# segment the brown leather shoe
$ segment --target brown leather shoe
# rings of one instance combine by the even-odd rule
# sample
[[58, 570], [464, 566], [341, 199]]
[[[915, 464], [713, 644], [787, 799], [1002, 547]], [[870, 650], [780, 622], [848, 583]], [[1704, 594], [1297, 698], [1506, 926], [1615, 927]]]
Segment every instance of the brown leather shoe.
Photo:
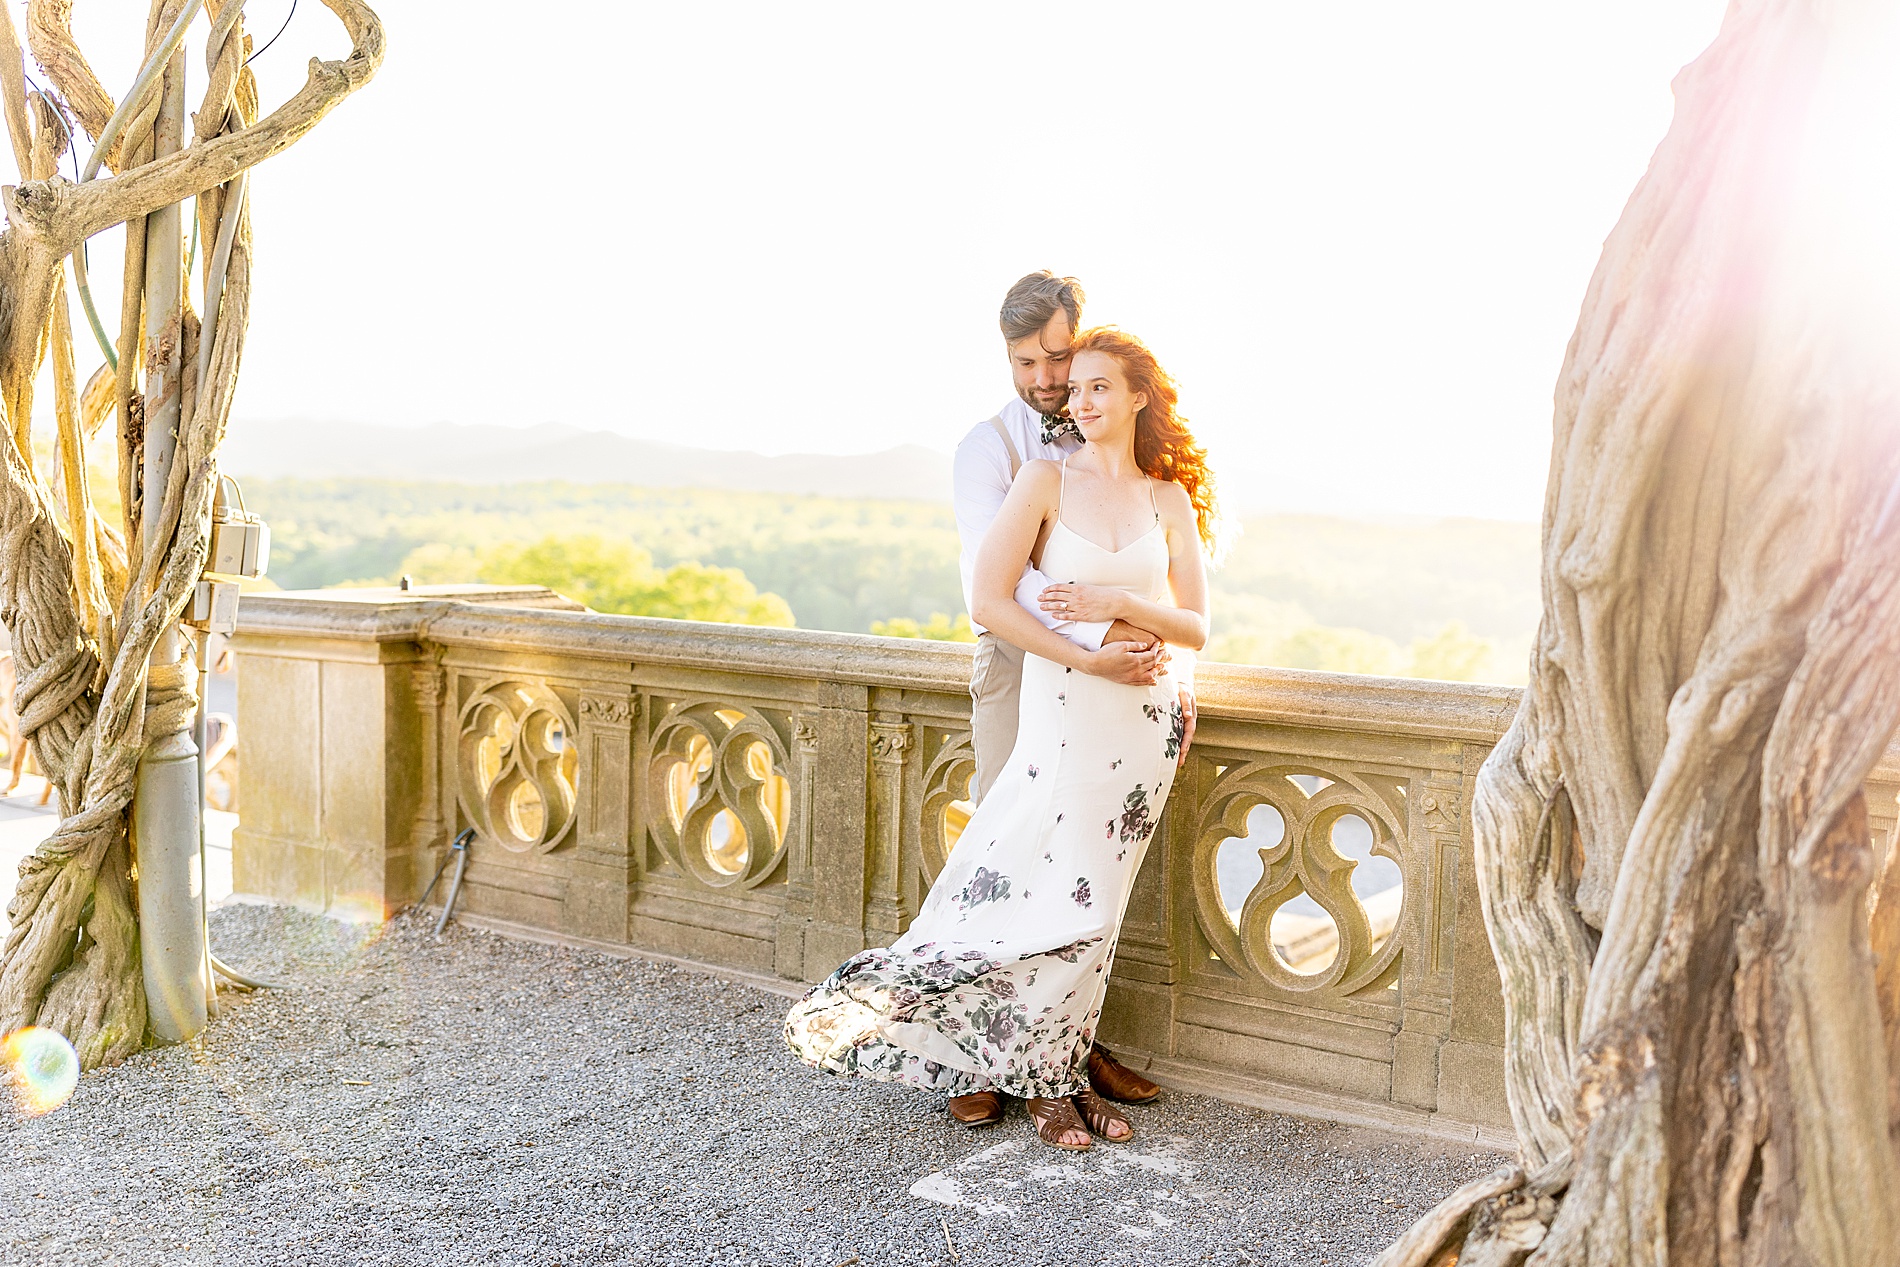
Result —
[[1109, 1099], [1127, 1103], [1144, 1103], [1154, 1100], [1161, 1092], [1161, 1087], [1123, 1065], [1106, 1049], [1098, 1045], [1091, 1048], [1088, 1060], [1088, 1074], [1090, 1082], [1097, 1093]]
[[962, 1126], [974, 1128], [993, 1125], [1003, 1120], [1004, 1102], [1001, 1092], [986, 1089], [964, 1095], [949, 1097], [946, 1107], [951, 1118]]

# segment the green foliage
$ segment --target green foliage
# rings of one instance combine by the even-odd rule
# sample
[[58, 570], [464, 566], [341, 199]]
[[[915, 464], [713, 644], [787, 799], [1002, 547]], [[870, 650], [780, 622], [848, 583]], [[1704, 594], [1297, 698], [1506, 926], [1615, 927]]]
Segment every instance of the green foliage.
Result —
[[[568, 537], [550, 536], [525, 545], [501, 544], [476, 556], [473, 576], [484, 583], [545, 585], [598, 611], [691, 620], [789, 627], [795, 623], [790, 607], [775, 593], [760, 594], [740, 570], [683, 562], [661, 571], [645, 549], [591, 535]], [[461, 553], [429, 549], [434, 552], [412, 551], [403, 568], [423, 584], [445, 579], [434, 571], [444, 563], [460, 569], [464, 566]]]
[[1474, 637], [1460, 621], [1452, 621], [1432, 637], [1414, 641], [1409, 652], [1408, 676], [1455, 681], [1479, 681], [1489, 663], [1498, 653], [1498, 646], [1493, 640]]
[[673, 565], [618, 601], [622, 604], [604, 610], [680, 619], [785, 627], [796, 625], [791, 608], [781, 596], [769, 592], [761, 594], [740, 569], [712, 567], [689, 561]]
[[872, 622], [870, 633], [882, 636], [968, 643], [975, 643], [977, 636], [967, 613], [958, 613], [954, 620], [945, 613], [936, 611], [923, 623], [907, 616]]
[[[286, 588], [392, 583], [405, 571], [421, 582], [537, 579], [603, 610], [727, 614], [697, 618], [789, 623], [793, 612], [805, 627], [959, 640], [966, 625], [957, 568], [958, 546], [950, 507], [941, 504], [556, 483], [485, 486], [366, 480], [282, 480], [248, 481], [247, 502], [272, 522], [273, 580]], [[1213, 639], [1204, 658], [1315, 669], [1522, 683], [1539, 609], [1535, 525], [1463, 520], [1379, 522], [1290, 514], [1249, 519], [1228, 563], [1211, 577]]]
[[740, 570], [760, 590], [781, 595], [805, 627], [866, 632], [874, 621], [900, 615], [920, 621], [962, 609], [954, 520], [947, 505], [602, 485], [539, 483], [494, 486], [366, 480], [247, 480], [247, 504], [270, 520], [273, 536], [272, 578], [287, 590], [346, 584], [389, 584], [406, 571], [419, 581], [469, 581], [481, 552], [497, 545], [590, 535], [629, 543], [647, 551], [658, 568], [688, 562]]
[[1298, 606], [1314, 624], [1363, 629], [1403, 644], [1434, 635], [1450, 622], [1459, 621], [1480, 636], [1508, 640], [1533, 632], [1540, 612], [1538, 527], [1532, 524], [1462, 519], [1427, 521], [1371, 521], [1307, 515], [1277, 515], [1249, 519], [1229, 561], [1213, 577], [1216, 592], [1260, 597]]
[[1212, 577], [1210, 659], [1346, 672], [1522, 684], [1526, 677], [1529, 646], [1539, 614], [1537, 526], [1477, 520], [1381, 522], [1292, 515], [1251, 519], [1226, 565]]
[[1283, 667], [1390, 676], [1400, 669], [1403, 655], [1391, 640], [1359, 629], [1310, 625], [1280, 642], [1274, 652], [1274, 663]]
[[1339, 673], [1351, 673], [1460, 681], [1512, 682], [1512, 664], [1496, 640], [1476, 637], [1454, 620], [1432, 635], [1414, 640], [1407, 648], [1388, 638], [1360, 629], [1307, 623], [1284, 633], [1246, 631], [1219, 635], [1212, 640], [1206, 658], [1233, 663], [1252, 663]]
[[[655, 576], [651, 557], [645, 550], [594, 536], [564, 538], [551, 536], [526, 545], [503, 544], [482, 553], [477, 562], [475, 579], [487, 584], [543, 584], [596, 610], [625, 612], [626, 600]], [[421, 564], [413, 556], [404, 562], [405, 570]], [[410, 574], [423, 581], [422, 576], [411, 570]]]

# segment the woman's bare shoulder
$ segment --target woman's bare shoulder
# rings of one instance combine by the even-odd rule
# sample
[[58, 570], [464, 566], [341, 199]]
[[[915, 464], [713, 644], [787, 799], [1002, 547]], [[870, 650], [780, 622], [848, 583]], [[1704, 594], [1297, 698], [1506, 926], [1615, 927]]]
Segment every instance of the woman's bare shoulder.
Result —
[[1172, 481], [1155, 480], [1158, 507], [1164, 515], [1174, 517], [1185, 516], [1192, 517], [1195, 513], [1191, 499], [1186, 489], [1181, 485]]
[[1046, 459], [1033, 459], [1023, 464], [1016, 478], [1016, 486], [1023, 486], [1027, 492], [1039, 496], [1052, 493], [1059, 485], [1061, 478], [1061, 463]]

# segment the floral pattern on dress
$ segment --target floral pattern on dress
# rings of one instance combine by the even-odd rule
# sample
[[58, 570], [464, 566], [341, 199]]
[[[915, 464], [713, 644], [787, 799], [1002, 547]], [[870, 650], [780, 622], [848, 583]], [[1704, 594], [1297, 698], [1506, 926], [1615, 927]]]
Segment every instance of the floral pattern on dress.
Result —
[[[1017, 965], [973, 952], [918, 955], [883, 948], [861, 952], [808, 992], [787, 1018], [786, 1038], [795, 1053], [828, 1072], [894, 1081], [961, 1094], [982, 1085], [967, 1072], [889, 1042], [849, 1032], [857, 1011], [881, 1013], [887, 1023], [920, 1024], [934, 1028], [959, 1055], [973, 1062], [1014, 1066], [1014, 1075], [995, 1081], [1009, 1093], [1024, 1096], [1072, 1095], [1085, 1080], [1090, 1025], [1076, 1025], [1069, 1012], [1051, 1021], [1052, 1006], [1032, 1016], [1010, 974]], [[1105, 939], [1087, 938], [1042, 952], [1067, 964], [1105, 957]], [[1023, 975], [1024, 987], [1034, 986], [1039, 970], [1032, 964]], [[837, 1007], [840, 998], [859, 1004], [855, 1010]]]
[[1146, 842], [1155, 830], [1156, 823], [1151, 814], [1148, 794], [1139, 783], [1126, 797], [1120, 821], [1119, 837], [1123, 845]]
[[1008, 900], [1010, 890], [1010, 881], [1008, 877], [979, 866], [968, 883], [957, 895], [956, 901], [960, 909], [966, 912], [977, 906], [994, 901]]
[[1164, 715], [1169, 719], [1169, 730], [1164, 755], [1170, 759], [1178, 757], [1186, 737], [1186, 713], [1177, 700], [1165, 709], [1151, 703], [1141, 705], [1143, 714], [1148, 720], [1159, 724]]
[[[988, 1088], [1019, 1096], [1064, 1096], [1086, 1087], [1087, 1053], [1097, 1031], [1121, 922], [1134, 881], [1171, 791], [1180, 746], [1178, 688], [1170, 675], [1146, 687], [1080, 674], [1032, 654], [1025, 656], [1016, 749], [998, 780], [974, 811], [909, 928], [893, 945], [856, 953], [788, 1012], [785, 1040], [799, 1058], [830, 1073], [899, 1082], [955, 1095]], [[1165, 593], [1166, 548], [1163, 534], [1151, 534], [1122, 552], [1108, 552], [1060, 531], [1045, 545], [1044, 570], [1088, 584], [1115, 584], [1159, 598]]]

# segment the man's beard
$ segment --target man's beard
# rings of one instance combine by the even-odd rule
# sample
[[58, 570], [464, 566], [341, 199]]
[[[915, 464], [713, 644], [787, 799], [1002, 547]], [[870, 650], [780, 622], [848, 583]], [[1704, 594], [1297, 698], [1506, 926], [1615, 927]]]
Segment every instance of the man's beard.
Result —
[[[1067, 399], [1067, 387], [1052, 389], [1046, 393], [1040, 393], [1030, 388], [1018, 387], [1019, 396], [1035, 413], [1043, 415], [1053, 415], [1062, 413]], [[1047, 399], [1037, 399], [1044, 395]]]

